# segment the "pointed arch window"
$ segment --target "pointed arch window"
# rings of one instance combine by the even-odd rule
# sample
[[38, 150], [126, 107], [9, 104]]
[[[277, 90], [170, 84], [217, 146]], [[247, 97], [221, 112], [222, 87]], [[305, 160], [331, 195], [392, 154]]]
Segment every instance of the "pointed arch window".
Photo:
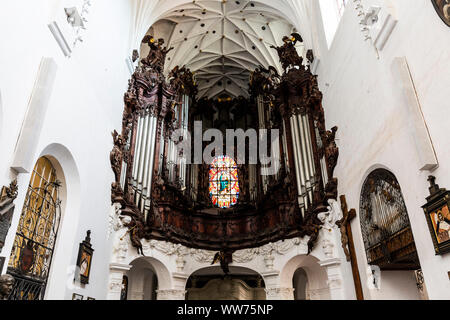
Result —
[[57, 179], [55, 168], [47, 158], [41, 157], [37, 162], [32, 173], [26, 196], [13, 247], [8, 266], [8, 273], [15, 278], [15, 282], [13, 291], [9, 298], [11, 300], [38, 300], [43, 299], [49, 274], [52, 259], [61, 216], [60, 208], [59, 191], [60, 184]]
[[227, 156], [218, 156], [213, 161], [210, 167], [209, 181], [210, 185], [209, 189], [212, 203], [215, 207], [224, 208], [230, 208], [237, 204], [239, 196], [239, 187], [238, 170], [236, 162], [231, 158]]

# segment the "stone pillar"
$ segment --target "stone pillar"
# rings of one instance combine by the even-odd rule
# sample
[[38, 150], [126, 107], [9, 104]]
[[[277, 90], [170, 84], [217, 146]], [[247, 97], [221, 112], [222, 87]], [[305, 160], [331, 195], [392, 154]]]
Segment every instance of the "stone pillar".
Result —
[[121, 295], [123, 280], [123, 278], [132, 267], [133, 266], [123, 264], [113, 263], [110, 266], [110, 275], [108, 291], [107, 300], [121, 300]]
[[330, 259], [319, 262], [320, 266], [324, 267], [326, 269], [328, 277], [328, 284], [330, 295], [330, 300], [346, 300], [343, 284], [343, 280], [341, 268], [341, 259], [337, 258], [333, 258], [335, 259]]
[[280, 283], [281, 283], [280, 275], [280, 271], [271, 271], [261, 274], [263, 275], [266, 287], [265, 291], [267, 300], [294, 300], [294, 288], [281, 287]]
[[292, 288], [272, 287], [274, 288], [267, 288], [265, 289], [267, 297], [267, 300], [294, 300], [294, 288], [293, 288]]
[[185, 300], [185, 297], [187, 292], [186, 290], [182, 290], [171, 289], [167, 290], [157, 290], [157, 300]]

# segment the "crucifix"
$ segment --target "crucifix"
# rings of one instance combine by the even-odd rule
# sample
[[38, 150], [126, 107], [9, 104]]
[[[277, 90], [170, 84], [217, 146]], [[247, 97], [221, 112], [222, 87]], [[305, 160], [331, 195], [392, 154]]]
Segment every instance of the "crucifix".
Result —
[[341, 234], [341, 239], [343, 248], [348, 261], [351, 263], [352, 270], [355, 287], [356, 295], [358, 300], [364, 300], [364, 297], [358, 267], [355, 249], [353, 239], [351, 226], [351, 222], [356, 216], [356, 210], [354, 209], [348, 210], [347, 202], [344, 194], [340, 198], [341, 206], [343, 214], [343, 218], [335, 223], [339, 227]]

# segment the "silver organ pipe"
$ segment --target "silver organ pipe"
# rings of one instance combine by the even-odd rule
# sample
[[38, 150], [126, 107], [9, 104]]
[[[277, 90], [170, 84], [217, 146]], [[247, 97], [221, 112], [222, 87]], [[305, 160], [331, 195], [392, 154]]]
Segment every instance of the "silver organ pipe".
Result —
[[146, 218], [149, 210], [150, 210], [151, 200], [152, 183], [153, 175], [154, 159], [155, 143], [156, 129], [157, 119], [154, 117], [150, 117], [150, 123], [149, 136], [150, 138], [147, 145], [148, 157], [146, 161], [146, 172], [144, 182], [145, 182], [144, 195], [145, 200], [144, 205], [144, 214]]
[[[263, 98], [260, 94], [257, 98], [258, 110], [259, 123], [259, 127], [260, 129], [264, 129], [266, 128], [265, 117], [266, 113], [265, 112], [265, 108]], [[267, 165], [262, 165], [261, 168], [263, 193], [266, 193], [268, 189], [268, 184], [269, 182], [267, 172]]]
[[[322, 178], [323, 184], [325, 187], [329, 181], [328, 178], [328, 171], [325, 156], [323, 155], [320, 160], [320, 165]], [[318, 149], [322, 149], [323, 147], [323, 143], [321, 137], [320, 139], [320, 134], [318, 128], [315, 128], [316, 135], [317, 139], [317, 143]]]
[[287, 134], [285, 120], [282, 120], [283, 127], [282, 140], [283, 148], [283, 152], [284, 164], [287, 171], [288, 172], [290, 172], [289, 163], [288, 147], [287, 140]]
[[165, 140], [164, 136], [165, 132], [164, 131], [164, 127], [163, 120], [161, 120], [160, 129], [161, 127], [160, 144], [159, 157], [160, 158], [158, 172], [160, 174], [162, 174], [164, 159]]
[[294, 153], [294, 157], [295, 169], [297, 181], [299, 200], [299, 204], [303, 215], [308, 206], [308, 202], [306, 198], [304, 190], [306, 182], [304, 164], [302, 154], [303, 153], [301, 148], [300, 137], [298, 126], [298, 122], [296, 120], [297, 116], [293, 115], [290, 119], [292, 131], [292, 136]]
[[314, 175], [315, 177], [314, 160], [313, 155], [311, 138], [311, 134], [309, 130], [308, 119], [307, 115], [302, 116], [300, 115], [297, 117], [299, 125], [302, 144], [303, 158], [304, 163], [306, 168], [305, 172], [306, 178], [306, 190], [308, 194], [310, 203], [314, 202], [313, 201]]
[[139, 119], [141, 123], [142, 128], [141, 135], [138, 140], [137, 144], [139, 151], [135, 153], [135, 165], [136, 173], [133, 177], [134, 183], [136, 185], [135, 202], [138, 206], [142, 197], [143, 181], [143, 176], [145, 152], [143, 152], [147, 143], [148, 129], [148, 115], [147, 115]]
[[132, 172], [132, 184], [135, 194], [135, 204], [144, 212], [145, 216], [147, 215], [150, 207], [151, 185], [153, 173], [154, 153], [155, 146], [156, 124], [157, 122], [155, 117], [148, 114], [138, 119], [137, 128], [136, 148], [134, 158], [135, 159]]
[[[181, 121], [183, 132], [184, 137], [187, 141], [188, 132], [189, 110], [189, 96], [185, 95], [183, 97], [183, 106], [181, 116], [182, 117]], [[186, 159], [181, 157], [180, 162], [180, 178], [182, 187], [186, 188], [186, 180], [187, 168]], [[176, 155], [177, 157], [180, 155]]]

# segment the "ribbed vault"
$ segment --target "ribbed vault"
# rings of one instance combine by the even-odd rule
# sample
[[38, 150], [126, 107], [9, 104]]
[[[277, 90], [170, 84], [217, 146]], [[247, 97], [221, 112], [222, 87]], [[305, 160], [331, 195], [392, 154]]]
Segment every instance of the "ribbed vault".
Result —
[[[293, 25], [286, 20], [276, 8], [258, 1], [242, 0], [238, 1], [224, 0], [199, 0], [179, 5], [168, 10], [160, 16], [158, 21], [154, 23], [148, 32], [156, 38], [164, 38], [168, 47], [175, 47], [167, 56], [166, 65], [166, 74], [176, 66], [186, 66], [194, 72], [199, 86], [199, 97], [215, 98], [224, 95], [233, 97], [242, 96], [248, 97], [248, 85], [249, 73], [259, 66], [275, 66], [281, 74], [281, 68], [276, 50], [269, 47], [282, 45], [282, 37], [297, 31]], [[141, 49], [141, 56], [145, 56], [149, 49], [144, 45]], [[299, 51], [303, 48], [299, 43]]]

